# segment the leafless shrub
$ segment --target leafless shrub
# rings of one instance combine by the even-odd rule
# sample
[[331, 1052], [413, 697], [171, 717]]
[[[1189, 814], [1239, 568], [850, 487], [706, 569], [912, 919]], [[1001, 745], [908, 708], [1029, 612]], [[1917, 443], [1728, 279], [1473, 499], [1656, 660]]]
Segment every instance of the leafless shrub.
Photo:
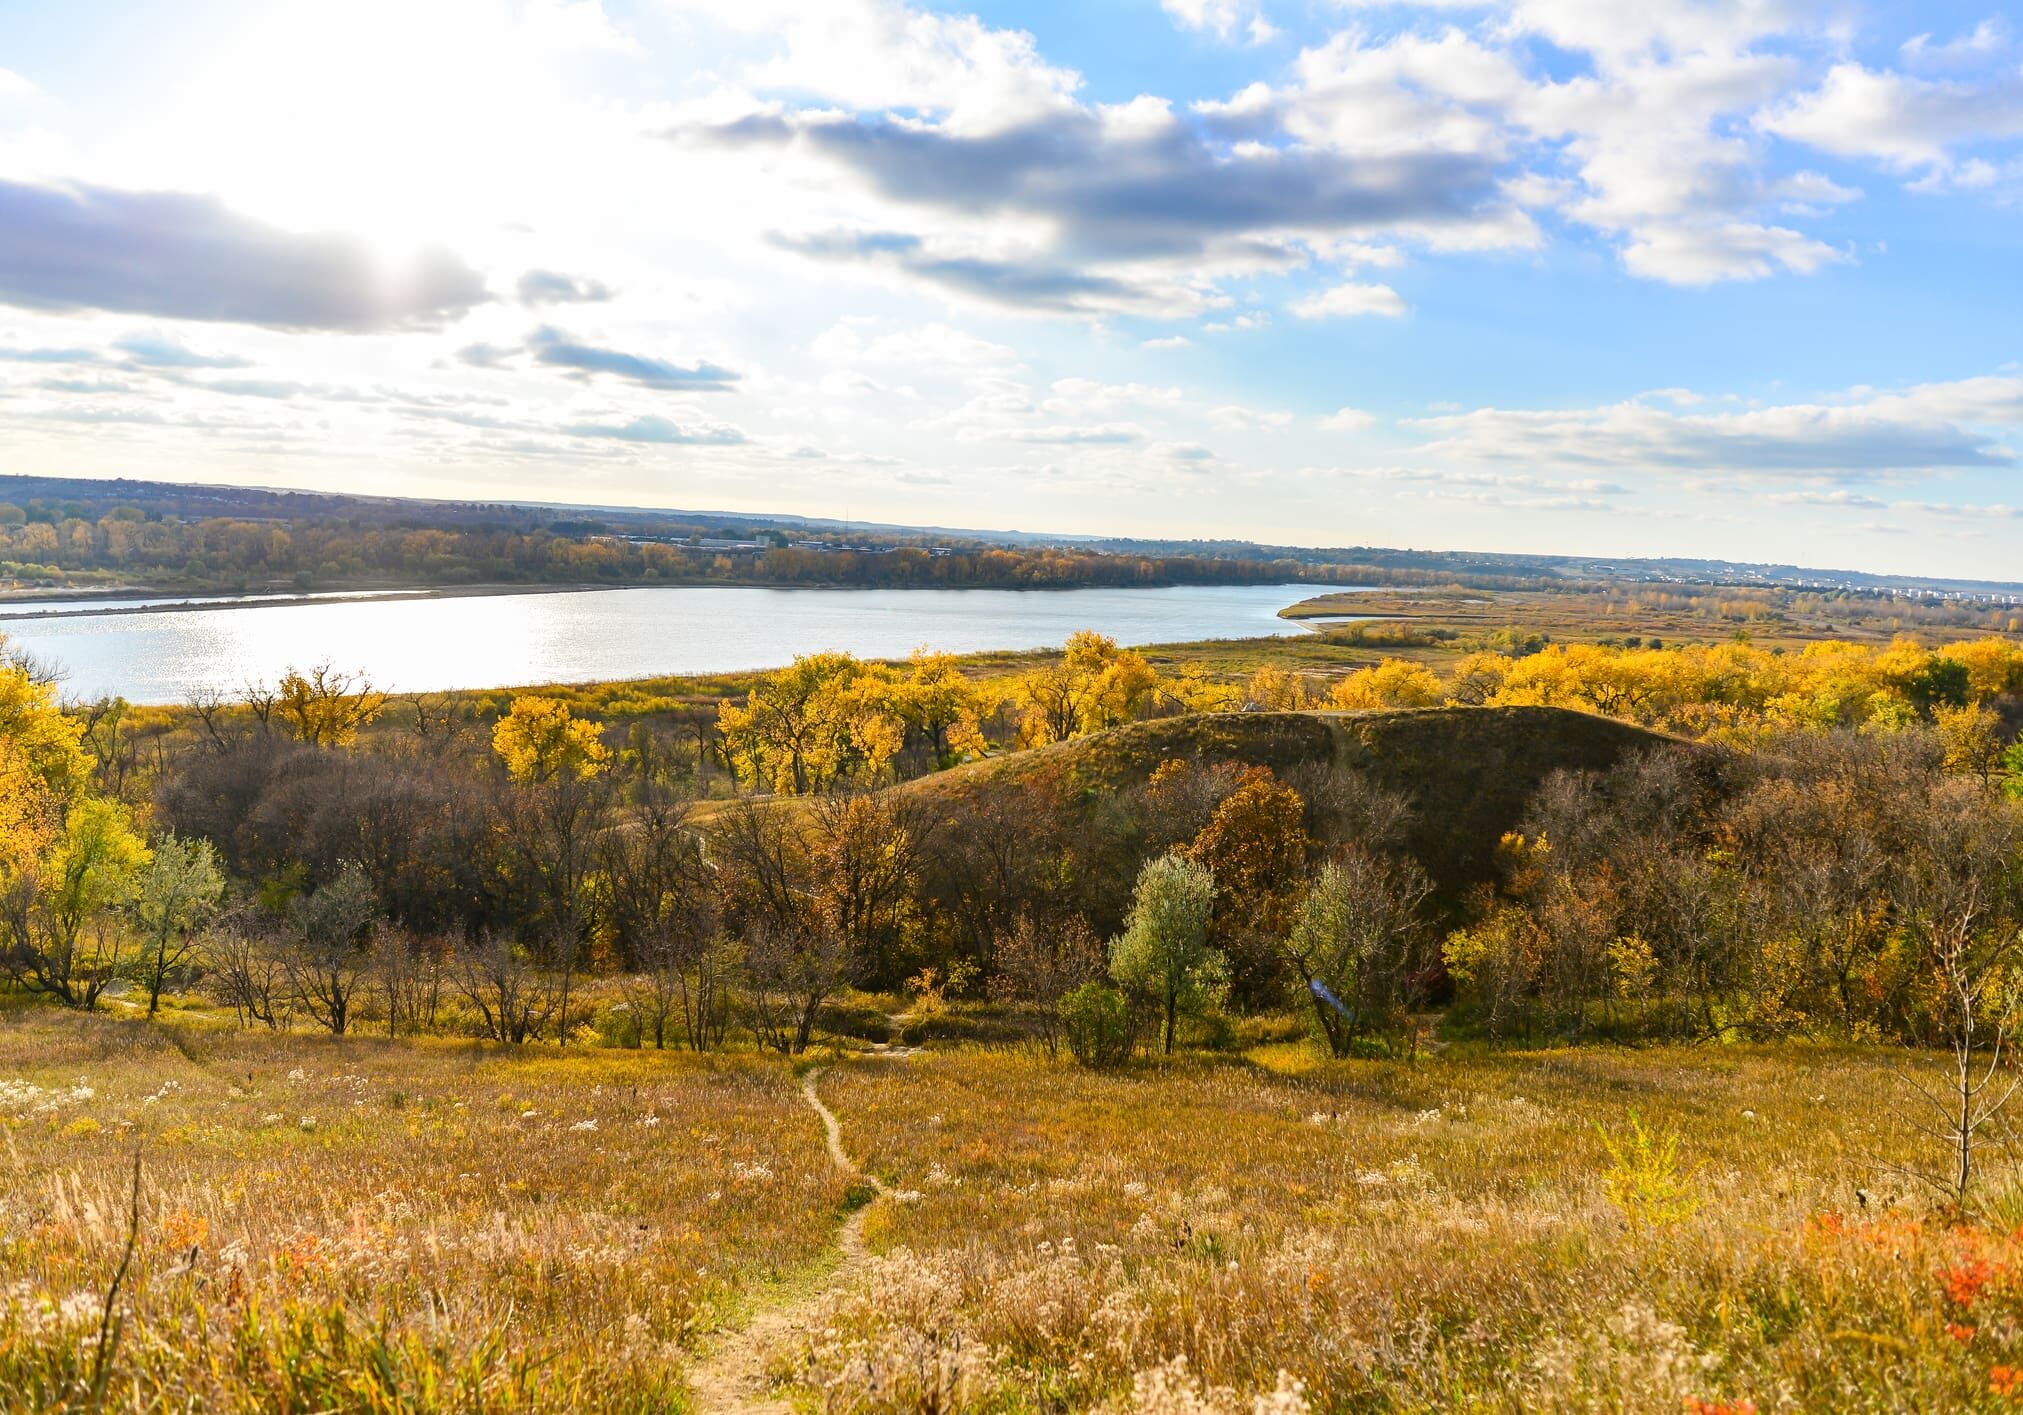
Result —
[[551, 975], [542, 970], [526, 949], [503, 937], [487, 936], [460, 951], [454, 977], [456, 989], [477, 1013], [484, 1036], [514, 1046], [539, 1039], [556, 1015], [559, 1000]]

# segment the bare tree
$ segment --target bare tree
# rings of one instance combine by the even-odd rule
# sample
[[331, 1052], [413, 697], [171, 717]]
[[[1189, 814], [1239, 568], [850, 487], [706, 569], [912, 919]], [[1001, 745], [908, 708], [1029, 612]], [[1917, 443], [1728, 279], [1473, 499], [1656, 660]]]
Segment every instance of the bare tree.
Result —
[[396, 1036], [403, 1023], [411, 1030], [427, 1031], [433, 1027], [445, 974], [444, 950], [436, 940], [422, 938], [404, 927], [382, 926], [376, 933], [372, 956], [373, 978], [385, 1010], [388, 1037]]
[[599, 858], [598, 844], [615, 800], [608, 774], [585, 776], [567, 769], [514, 780], [514, 802], [509, 814], [508, 867], [527, 897], [529, 923], [546, 950], [546, 961], [559, 977], [557, 1041], [567, 1043], [569, 999], [577, 972], [583, 966], [586, 937], [592, 916], [592, 881]]
[[623, 827], [607, 833], [600, 844], [599, 902], [624, 962], [634, 973], [626, 988], [627, 999], [652, 1036], [655, 1048], [664, 1048], [676, 1019], [690, 1048], [701, 1051], [720, 1044], [727, 1029], [735, 949], [722, 940], [715, 881], [703, 857], [700, 835], [687, 824], [685, 806], [647, 784], [646, 796]]
[[357, 995], [369, 974], [368, 944], [378, 913], [371, 885], [357, 865], [347, 865], [338, 877], [312, 893], [295, 900], [288, 911], [291, 946], [285, 956], [290, 988], [304, 1011], [333, 1035], [343, 1035], [350, 1027]]
[[809, 1044], [820, 1005], [854, 977], [861, 958], [850, 936], [818, 912], [784, 924], [757, 924], [747, 932], [744, 942], [747, 1014], [759, 1045], [788, 1054], [801, 1054]]
[[1922, 951], [1938, 994], [1932, 1020], [1944, 1058], [1937, 1085], [1906, 1074], [1911, 1089], [1930, 1109], [1917, 1108], [1914, 1126], [1939, 1144], [1946, 1159], [1939, 1173], [1923, 1175], [1962, 1208], [1974, 1185], [1978, 1153], [1990, 1139], [2006, 1137], [2005, 1108], [2023, 1079], [2014, 1062], [2012, 1038], [2021, 1010], [2007, 978], [2023, 949], [2023, 806], [2007, 802], [1974, 783], [1954, 779], [1920, 802], [1904, 802], [1909, 832], [1918, 843], [1899, 878], [1897, 903], [1903, 922]]
[[218, 752], [229, 751], [235, 737], [228, 731], [229, 715], [232, 706], [220, 689], [207, 687], [193, 690], [185, 702], [185, 706], [201, 727], [209, 749]]
[[742, 957], [735, 942], [712, 928], [698, 937], [686, 938], [669, 933], [647, 942], [641, 950], [640, 969], [625, 985], [626, 998], [650, 1034], [657, 1050], [665, 1047], [676, 1028], [690, 1049], [699, 1052], [720, 1048], [731, 1024], [733, 997]]
[[502, 937], [488, 936], [460, 952], [455, 980], [459, 992], [478, 1013], [485, 1036], [514, 1046], [539, 1039], [556, 1015], [558, 1000], [551, 976], [543, 971], [525, 949]]
[[291, 1021], [287, 966], [282, 951], [271, 938], [243, 916], [229, 917], [206, 935], [200, 951], [210, 989], [217, 998], [232, 1008], [242, 1028], [259, 1022], [270, 1030], [285, 1030]]
[[1061, 1005], [1066, 996], [1084, 984], [1101, 981], [1107, 974], [1107, 953], [1103, 942], [1080, 915], [1072, 915], [1059, 926], [1048, 928], [1035, 921], [1030, 913], [1024, 913], [996, 939], [992, 952], [998, 971], [988, 987], [992, 999], [1027, 1010], [1037, 1023], [1041, 1040], [1050, 1059], [1057, 1057], [1062, 1034]]
[[131, 805], [143, 794], [140, 734], [127, 701], [120, 697], [103, 697], [77, 707], [75, 714], [84, 725], [84, 739], [92, 755], [94, 780], [102, 794]]
[[1333, 846], [1353, 844], [1374, 852], [1395, 852], [1402, 847], [1413, 816], [1412, 802], [1404, 795], [1381, 786], [1364, 773], [1335, 763], [1304, 763], [1287, 773], [1286, 781], [1299, 793], [1306, 805], [1305, 829], [1311, 838], [1322, 845]]

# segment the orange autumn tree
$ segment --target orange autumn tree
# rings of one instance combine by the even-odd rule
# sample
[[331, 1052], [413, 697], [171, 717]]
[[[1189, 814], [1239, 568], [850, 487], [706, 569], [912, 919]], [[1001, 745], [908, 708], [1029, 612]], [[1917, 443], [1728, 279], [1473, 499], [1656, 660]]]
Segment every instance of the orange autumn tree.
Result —
[[1213, 871], [1217, 895], [1210, 940], [1230, 960], [1232, 985], [1238, 1000], [1248, 1004], [1268, 1002], [1277, 973], [1277, 941], [1287, 927], [1292, 905], [1304, 878], [1311, 841], [1304, 827], [1305, 803], [1297, 791], [1282, 782], [1265, 766], [1248, 769], [1183, 853], [1190, 860]]

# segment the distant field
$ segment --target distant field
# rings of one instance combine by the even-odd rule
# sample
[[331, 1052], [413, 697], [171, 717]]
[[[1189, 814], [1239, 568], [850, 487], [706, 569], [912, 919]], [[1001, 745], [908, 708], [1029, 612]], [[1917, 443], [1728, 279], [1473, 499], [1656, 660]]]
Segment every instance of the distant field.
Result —
[[[91, 1365], [104, 1294], [126, 1235], [129, 1156], [143, 1153], [141, 1222], [106, 1403], [119, 1409], [672, 1409], [728, 1337], [790, 1298], [817, 1318], [769, 1336], [768, 1367], [810, 1409], [1060, 1411], [1112, 1402], [1143, 1410], [1996, 1410], [2023, 1349], [2015, 1240], [1939, 1221], [1893, 1164], [1907, 1157], [1891, 1056], [1803, 1046], [1432, 1054], [1413, 1062], [1321, 1063], [1290, 1041], [1104, 1076], [1022, 1054], [953, 1050], [826, 1064], [816, 1079], [849, 1151], [890, 1187], [860, 1225], [869, 1255], [830, 1266], [848, 1190], [785, 1063], [576, 1049], [507, 1052], [466, 1043], [310, 1040], [14, 1011], [0, 1032], [0, 1408], [42, 1408]], [[1632, 1117], [1677, 1156], [1638, 1160]]]

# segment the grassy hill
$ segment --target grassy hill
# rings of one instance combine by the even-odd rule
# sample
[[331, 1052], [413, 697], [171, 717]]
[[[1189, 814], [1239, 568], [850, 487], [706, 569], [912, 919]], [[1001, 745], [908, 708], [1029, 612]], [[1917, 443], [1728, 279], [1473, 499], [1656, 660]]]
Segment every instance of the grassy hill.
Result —
[[1682, 742], [1617, 720], [1551, 707], [1496, 708], [1439, 708], [1371, 713], [1277, 712], [1199, 714], [1130, 724], [1069, 742], [972, 763], [896, 788], [958, 803], [964, 794], [1014, 784], [1042, 773], [1056, 777], [1087, 800], [1142, 784], [1165, 760], [1266, 766], [1284, 778], [1309, 765], [1330, 764], [1355, 770], [1412, 801], [1414, 812], [1406, 843], [1446, 893], [1490, 877], [1496, 841], [1519, 823], [1531, 794], [1552, 772], [1564, 769], [1603, 770], [1631, 754]]

